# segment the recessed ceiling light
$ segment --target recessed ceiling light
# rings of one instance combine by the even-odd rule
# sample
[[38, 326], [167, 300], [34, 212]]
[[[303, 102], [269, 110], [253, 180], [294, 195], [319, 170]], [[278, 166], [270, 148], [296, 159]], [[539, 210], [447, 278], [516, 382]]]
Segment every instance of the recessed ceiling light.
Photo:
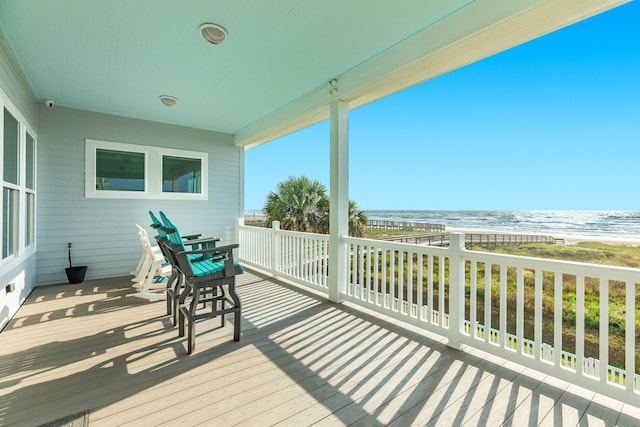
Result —
[[215, 45], [222, 43], [226, 39], [227, 35], [226, 30], [222, 27], [216, 24], [210, 23], [205, 23], [200, 26], [200, 32], [204, 39], [208, 42]]
[[165, 106], [170, 107], [176, 104], [178, 100], [176, 97], [165, 95], [163, 95], [159, 97], [161, 102], [165, 105]]

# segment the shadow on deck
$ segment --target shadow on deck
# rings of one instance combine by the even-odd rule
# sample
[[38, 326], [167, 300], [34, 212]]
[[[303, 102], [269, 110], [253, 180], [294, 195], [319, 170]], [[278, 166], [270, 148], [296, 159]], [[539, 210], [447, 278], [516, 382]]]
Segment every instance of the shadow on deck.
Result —
[[365, 426], [446, 425], [640, 425], [640, 410], [478, 351], [457, 351], [446, 347], [440, 339], [361, 311], [346, 304], [332, 304], [314, 293], [249, 272], [239, 277], [238, 291], [244, 305], [241, 342], [233, 342], [231, 322], [223, 329], [215, 318], [198, 324], [197, 351], [188, 357], [185, 343], [164, 313], [165, 302], [148, 302], [133, 296], [129, 278], [96, 280], [77, 285], [62, 285], [37, 288], [0, 335], [0, 425], [36, 425], [88, 410], [91, 425], [157, 425], [162, 423], [188, 425], [361, 425]]

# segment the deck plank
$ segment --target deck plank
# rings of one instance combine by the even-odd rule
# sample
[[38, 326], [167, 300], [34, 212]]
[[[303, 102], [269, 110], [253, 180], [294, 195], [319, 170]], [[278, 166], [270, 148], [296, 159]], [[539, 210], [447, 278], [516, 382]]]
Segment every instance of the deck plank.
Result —
[[557, 422], [594, 425], [640, 425], [640, 409], [610, 400], [477, 350], [456, 351], [444, 345], [443, 340], [409, 326], [356, 309], [349, 304], [333, 304], [317, 294], [249, 271], [239, 277], [237, 288], [243, 303], [241, 342], [232, 341], [232, 318], [224, 329], [215, 318], [198, 323], [196, 353], [187, 356], [185, 342], [165, 314], [165, 302], [151, 302], [135, 297], [129, 277], [89, 281], [82, 284], [37, 287], [0, 335], [0, 425], [33, 426], [88, 410], [91, 426], [137, 425], [304, 426], [360, 425], [364, 426], [449, 425], [552, 425]]

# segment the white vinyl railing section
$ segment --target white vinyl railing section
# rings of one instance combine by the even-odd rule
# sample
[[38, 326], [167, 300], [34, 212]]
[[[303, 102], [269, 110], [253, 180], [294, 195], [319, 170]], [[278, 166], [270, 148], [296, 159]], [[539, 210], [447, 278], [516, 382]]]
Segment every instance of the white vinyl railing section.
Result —
[[304, 285], [308, 285], [327, 293], [328, 284], [329, 236], [319, 234], [285, 231], [279, 229], [277, 221], [272, 229], [240, 226], [240, 240], [239, 259], [246, 264], [269, 272], [276, 277], [282, 277]]
[[[342, 239], [348, 249], [348, 281], [342, 299], [447, 337], [451, 346], [468, 345], [508, 359], [625, 402], [637, 404], [640, 393], [640, 337], [635, 336], [640, 330], [640, 270], [464, 250], [464, 235], [452, 234], [450, 247], [433, 247], [346, 237]], [[240, 262], [327, 293], [328, 285], [329, 236], [283, 231], [276, 226], [271, 229], [240, 226]]]

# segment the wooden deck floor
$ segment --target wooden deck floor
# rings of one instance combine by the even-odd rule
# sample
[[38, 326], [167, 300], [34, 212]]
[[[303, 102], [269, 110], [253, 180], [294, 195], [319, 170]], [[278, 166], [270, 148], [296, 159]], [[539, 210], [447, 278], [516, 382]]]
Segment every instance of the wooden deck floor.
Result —
[[89, 281], [78, 285], [65, 285], [37, 288], [0, 335], [0, 426], [34, 426], [64, 417], [88, 412], [90, 426], [142, 425], [195, 425], [218, 426], [246, 425], [331, 426], [486, 425], [490, 426], [581, 425], [640, 425], [640, 410], [578, 388], [517, 365], [474, 351], [455, 351], [423, 333], [358, 311], [346, 304], [332, 304], [311, 293], [249, 272], [239, 277], [239, 292], [244, 305], [241, 342], [232, 342], [232, 325], [220, 329], [217, 318], [199, 323], [196, 353], [188, 357], [184, 343], [164, 312], [164, 302], [148, 302], [133, 296], [128, 278]]

